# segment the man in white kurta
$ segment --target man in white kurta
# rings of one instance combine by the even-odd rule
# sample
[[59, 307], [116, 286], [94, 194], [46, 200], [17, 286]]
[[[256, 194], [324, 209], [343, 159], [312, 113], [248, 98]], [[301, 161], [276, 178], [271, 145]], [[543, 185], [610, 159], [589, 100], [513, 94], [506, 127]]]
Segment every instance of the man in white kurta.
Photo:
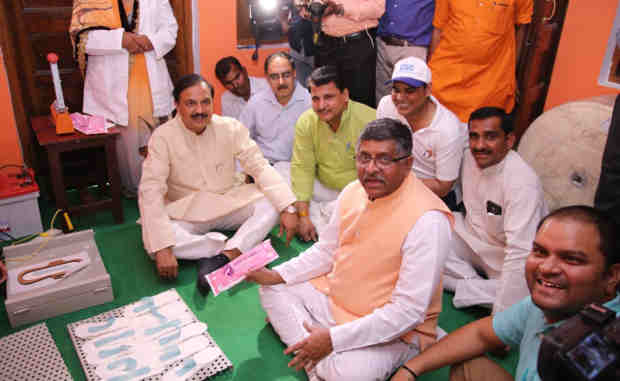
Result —
[[383, 97], [379, 102], [377, 110], [377, 118], [387, 117], [399, 120], [410, 128], [413, 134], [413, 152], [414, 162], [412, 170], [424, 183], [447, 203], [453, 210], [456, 206], [456, 198], [452, 190], [459, 175], [463, 153], [466, 147], [467, 139], [467, 130], [461, 124], [457, 117], [440, 103], [431, 94], [431, 71], [423, 60], [415, 57], [409, 57], [398, 61], [395, 65], [391, 81], [392, 85], [391, 94]]
[[[317, 243], [297, 257], [271, 270], [263, 269], [250, 274], [249, 279], [263, 285], [260, 289], [261, 302], [273, 327], [288, 348], [285, 353], [296, 355], [289, 365], [306, 369], [310, 380], [384, 380], [399, 366], [435, 340], [436, 319], [441, 309], [441, 273], [451, 238], [450, 213], [444, 204], [411, 173], [411, 136], [407, 127], [392, 119], [380, 119], [370, 123], [361, 136], [357, 154], [358, 180], [345, 187], [336, 201], [335, 211]], [[409, 141], [401, 146], [398, 142]]]
[[[295, 197], [288, 186], [264, 158], [254, 141], [249, 136], [248, 130], [236, 120], [212, 114], [212, 95], [210, 86], [202, 77], [194, 74], [181, 78], [175, 88], [178, 116], [157, 129], [150, 140], [148, 156], [144, 163], [139, 199], [144, 247], [156, 263], [159, 274], [164, 278], [175, 278], [177, 273], [176, 258], [193, 259], [208, 257], [199, 264], [201, 273], [204, 267], [214, 267], [213, 262], [226, 262], [259, 243], [277, 222], [279, 212], [282, 225], [293, 235], [297, 220], [296, 210], [292, 207]], [[223, 247], [217, 245], [217, 237], [203, 235], [212, 229], [228, 229], [239, 228]], [[239, 161], [243, 169], [255, 179], [255, 184], [244, 184], [236, 179], [235, 160]]]
[[215, 74], [219, 81], [227, 90], [221, 95], [222, 109], [222, 115], [238, 119], [249, 100], [253, 96], [264, 90], [269, 90], [269, 85], [265, 78], [255, 77], [249, 76], [246, 68], [234, 57], [229, 56], [221, 59], [216, 63]]
[[525, 260], [530, 251], [538, 222], [546, 213], [543, 190], [537, 175], [512, 148], [515, 138], [502, 109], [488, 107], [476, 110], [470, 118], [469, 127], [470, 149], [465, 153], [462, 172], [463, 200], [467, 213], [455, 213], [455, 236], [444, 274], [444, 288], [455, 291], [454, 304], [457, 308], [475, 305], [492, 307], [493, 314], [502, 311], [529, 294], [524, 275]]
[[174, 108], [172, 93], [173, 86], [164, 56], [175, 47], [178, 25], [168, 0], [126, 1], [128, 7], [119, 7], [116, 0], [101, 1], [74, 1], [71, 36], [81, 69], [85, 69], [83, 113], [102, 116], [120, 127], [121, 135], [117, 142], [117, 152], [122, 185], [126, 194], [136, 194], [139, 183], [143, 158], [139, 149], [146, 147], [151, 128], [159, 124], [160, 120], [169, 116]]

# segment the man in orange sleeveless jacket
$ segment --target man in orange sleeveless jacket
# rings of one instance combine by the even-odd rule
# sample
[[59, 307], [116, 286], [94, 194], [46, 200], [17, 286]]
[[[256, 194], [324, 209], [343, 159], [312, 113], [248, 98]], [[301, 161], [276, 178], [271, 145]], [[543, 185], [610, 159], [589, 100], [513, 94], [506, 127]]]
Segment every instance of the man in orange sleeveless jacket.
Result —
[[299, 256], [271, 270], [261, 269], [249, 275], [249, 279], [263, 285], [260, 289], [261, 302], [275, 330], [288, 347], [285, 353], [295, 355], [289, 366], [305, 369], [310, 380], [368, 380], [385, 379], [401, 364], [435, 341], [437, 317], [441, 309], [441, 274], [451, 236], [452, 215], [444, 203], [411, 172], [413, 160], [411, 134], [406, 125], [391, 119], [379, 119], [369, 123], [360, 137], [356, 154], [358, 179], [344, 188], [338, 199], [334, 214], [318, 242]]

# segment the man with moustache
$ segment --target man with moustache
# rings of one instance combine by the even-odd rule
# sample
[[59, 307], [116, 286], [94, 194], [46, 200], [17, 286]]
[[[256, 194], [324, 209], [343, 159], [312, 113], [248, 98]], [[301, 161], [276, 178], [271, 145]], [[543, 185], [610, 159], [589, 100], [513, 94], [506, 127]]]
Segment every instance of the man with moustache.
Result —
[[283, 162], [290, 162], [291, 158], [295, 131], [295, 124], [302, 113], [311, 107], [310, 93], [297, 83], [295, 65], [290, 55], [284, 52], [270, 54], [265, 61], [265, 73], [270, 86], [270, 90], [263, 90], [251, 98], [239, 117], [240, 122], [249, 129], [251, 138], [256, 141], [264, 156], [272, 164]]
[[[314, 70], [309, 79], [312, 107], [301, 115], [296, 124], [293, 152], [290, 168], [290, 175], [293, 191], [297, 198], [296, 206], [300, 216], [299, 235], [305, 241], [316, 240], [318, 231], [326, 224], [333, 209], [333, 202], [344, 187], [356, 179], [355, 160], [355, 145], [365, 125], [376, 118], [375, 109], [349, 99], [349, 93], [339, 72], [334, 66], [324, 66]], [[280, 173], [288, 173], [287, 168], [279, 168]]]
[[216, 63], [215, 70], [215, 74], [219, 81], [228, 90], [223, 93], [221, 98], [222, 106], [222, 115], [238, 119], [251, 96], [270, 87], [264, 78], [248, 76], [247, 70], [234, 56], [229, 56], [221, 59]]
[[271, 270], [263, 268], [250, 274], [247, 279], [261, 284], [259, 291], [262, 304], [274, 329], [287, 346], [285, 353], [295, 355], [289, 365], [299, 370], [304, 367], [310, 380], [384, 380], [401, 364], [424, 349], [435, 341], [438, 315], [441, 310], [441, 273], [450, 240], [452, 215], [443, 202], [410, 172], [413, 161], [411, 135], [408, 128], [396, 120], [385, 118], [370, 122], [360, 136], [356, 152], [357, 180], [348, 185], [337, 198], [335, 210], [328, 225], [320, 236], [319, 241], [300, 255]]
[[444, 273], [444, 288], [455, 292], [454, 305], [458, 308], [474, 305], [491, 307], [494, 314], [505, 309], [529, 294], [523, 275], [524, 265], [536, 232], [536, 224], [546, 213], [543, 190], [537, 175], [513, 149], [515, 138], [508, 115], [501, 109], [494, 107], [485, 107], [472, 112], [469, 122], [469, 149], [464, 155], [461, 178], [465, 213], [455, 213], [455, 235]]
[[454, 183], [458, 179], [463, 154], [467, 139], [467, 132], [455, 115], [441, 104], [431, 94], [431, 71], [422, 59], [415, 57], [409, 57], [398, 61], [395, 65], [391, 80], [387, 82], [392, 84], [391, 95], [387, 95], [380, 100], [377, 110], [377, 118], [387, 117], [399, 120], [410, 128], [413, 134], [413, 151], [414, 163], [412, 168], [416, 175], [452, 209], [456, 209], [456, 198], [453, 189]]
[[[617, 234], [619, 227], [608, 215], [588, 206], [570, 206], [556, 210], [541, 221], [525, 266], [525, 276], [531, 295], [504, 311], [469, 324], [442, 338], [439, 342], [408, 362], [392, 377], [390, 381], [411, 381], [426, 372], [455, 363], [451, 370], [450, 381], [541, 381], [536, 368], [542, 334], [551, 329], [562, 325], [565, 320], [573, 316], [590, 303], [600, 303], [620, 315], [620, 297], [618, 293], [618, 285], [620, 281], [620, 241]], [[519, 358], [515, 379], [500, 366], [484, 356], [485, 352], [501, 348], [506, 345], [519, 347]]]
[[[143, 174], [139, 190], [139, 201], [144, 247], [155, 263], [160, 277], [166, 279], [176, 278], [178, 270], [177, 258], [199, 260], [198, 288], [204, 295], [210, 290], [204, 275], [220, 267], [260, 242], [280, 219], [281, 227], [287, 231], [287, 244], [296, 232], [297, 215], [293, 205], [295, 197], [281, 177], [265, 159], [245, 127], [234, 119], [213, 114], [213, 89], [209, 83], [197, 73], [180, 78], [173, 92], [178, 112], [177, 116], [156, 130], [149, 141], [149, 153], [143, 167]], [[235, 160], [239, 161], [242, 168], [254, 178], [256, 184], [242, 184], [236, 181]], [[222, 246], [212, 234], [204, 234], [213, 229], [239, 230]]]

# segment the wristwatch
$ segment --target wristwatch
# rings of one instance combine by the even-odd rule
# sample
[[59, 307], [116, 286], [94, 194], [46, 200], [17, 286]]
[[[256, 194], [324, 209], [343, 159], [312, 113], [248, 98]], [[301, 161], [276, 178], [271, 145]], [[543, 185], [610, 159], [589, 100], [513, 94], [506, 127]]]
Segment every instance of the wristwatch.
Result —
[[290, 205], [283, 210], [288, 213], [295, 214], [297, 213], [297, 208], [293, 205], [292, 204]]

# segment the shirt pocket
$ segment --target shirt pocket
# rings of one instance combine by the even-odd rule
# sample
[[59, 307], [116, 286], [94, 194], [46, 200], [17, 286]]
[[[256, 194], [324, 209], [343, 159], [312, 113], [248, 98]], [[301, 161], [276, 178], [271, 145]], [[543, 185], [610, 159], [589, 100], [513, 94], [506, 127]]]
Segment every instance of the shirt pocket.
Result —
[[482, 13], [481, 28], [484, 31], [490, 34], [504, 35], [510, 28], [514, 28], [515, 23], [514, 20], [514, 0], [482, 0], [480, 3]]
[[485, 207], [485, 211], [486, 231], [490, 236], [495, 238], [500, 241], [505, 241], [504, 220], [504, 215], [497, 215], [489, 213]]

